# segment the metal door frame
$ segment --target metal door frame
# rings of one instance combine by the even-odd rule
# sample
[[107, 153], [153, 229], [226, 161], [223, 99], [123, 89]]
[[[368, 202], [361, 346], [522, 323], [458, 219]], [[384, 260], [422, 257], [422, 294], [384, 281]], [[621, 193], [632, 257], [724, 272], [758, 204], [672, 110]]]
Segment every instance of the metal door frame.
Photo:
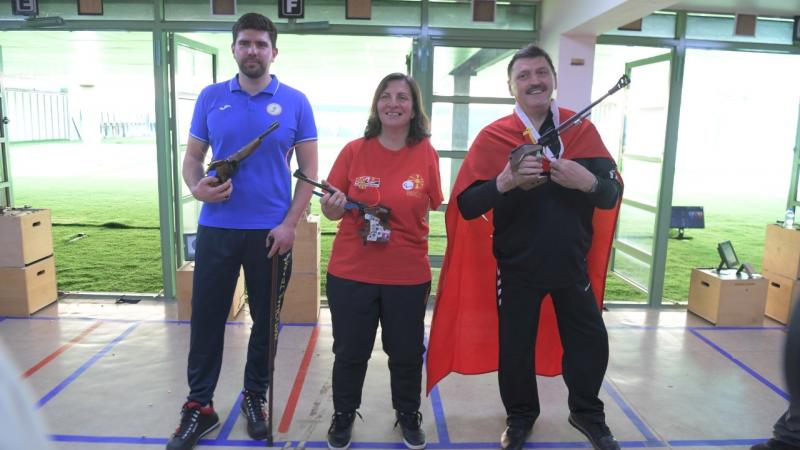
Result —
[[670, 211], [672, 198], [676, 157], [679, 119], [682, 90], [683, 69], [685, 58], [685, 46], [678, 46], [661, 55], [630, 62], [626, 64], [626, 74], [630, 76], [631, 69], [645, 65], [670, 61], [670, 75], [669, 80], [670, 90], [667, 106], [667, 118], [664, 148], [661, 160], [661, 178], [657, 198], [655, 205], [647, 205], [623, 199], [623, 203], [653, 212], [656, 216], [653, 233], [653, 245], [650, 256], [615, 239], [614, 249], [624, 249], [628, 255], [650, 266], [649, 284], [644, 288], [620, 275], [614, 274], [633, 287], [648, 292], [648, 307], [660, 307], [662, 304], [667, 253]]
[[174, 235], [174, 250], [176, 254], [176, 263], [174, 268], [176, 269], [184, 262], [183, 241], [184, 230], [183, 225], [183, 205], [198, 201], [190, 195], [185, 196], [181, 195], [183, 181], [182, 176], [182, 162], [180, 158], [181, 150], [185, 145], [186, 136], [178, 136], [177, 97], [176, 73], [178, 68], [177, 50], [180, 45], [206, 54], [212, 57], [212, 83], [217, 83], [218, 50], [216, 48], [173, 33], [168, 33], [169, 45], [170, 119], [169, 124], [171, 137], [172, 175], [172, 195], [175, 218], [173, 231]]
[[[626, 153], [629, 123], [627, 107], [623, 119], [622, 142], [618, 165], [624, 180], [625, 170], [625, 161], [630, 160], [663, 164], [663, 149], [661, 157], [631, 154]], [[648, 280], [652, 280], [654, 255], [652, 246], [649, 254], [631, 245], [621, 241], [615, 236], [613, 246], [615, 251], [619, 250], [627, 255], [648, 266], [649, 272]], [[637, 68], [665, 62], [672, 64], [672, 53], [668, 52], [663, 54], [627, 62], [625, 66], [625, 75], [633, 80], [632, 71]], [[649, 204], [622, 197], [621, 204], [654, 214], [656, 217], [651, 237], [655, 243], [656, 225], [658, 221], [658, 197], [653, 205]], [[615, 275], [627, 284], [634, 288], [648, 293], [651, 285], [643, 286], [622, 274], [613, 270], [615, 261], [612, 257], [610, 267]], [[661, 179], [659, 181], [658, 193], [661, 189]], [[615, 252], [611, 252], [613, 257]]]
[[787, 208], [796, 208], [800, 203], [798, 200], [798, 175], [800, 175], [800, 103], [798, 106], [798, 114], [795, 145], [793, 151], [793, 160], [791, 173], [790, 186], [787, 199]]
[[[13, 206], [13, 187], [11, 179], [10, 158], [8, 143], [7, 124], [9, 119], [6, 114], [5, 92], [2, 83], [2, 76], [0, 76], [0, 208], [8, 206]], [[0, 75], [3, 71], [2, 56], [2, 47], [0, 47]]]

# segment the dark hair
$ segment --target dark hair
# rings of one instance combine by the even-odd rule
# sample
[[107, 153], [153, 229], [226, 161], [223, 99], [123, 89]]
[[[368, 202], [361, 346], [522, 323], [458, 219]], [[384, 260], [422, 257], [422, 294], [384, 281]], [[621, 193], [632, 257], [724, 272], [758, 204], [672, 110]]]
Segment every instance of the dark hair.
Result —
[[373, 138], [380, 134], [382, 126], [377, 108], [377, 104], [381, 95], [391, 81], [402, 80], [408, 85], [412, 95], [414, 116], [410, 122], [410, 126], [406, 140], [407, 145], [413, 145], [430, 136], [429, 125], [429, 120], [422, 107], [422, 97], [420, 89], [415, 81], [411, 76], [401, 73], [391, 73], [382, 79], [375, 91], [367, 124], [364, 135], [367, 138]]
[[519, 59], [542, 57], [547, 61], [554, 75], [557, 74], [551, 58], [547, 52], [534, 44], [529, 44], [516, 52], [512, 57], [507, 68], [508, 77], [511, 78], [512, 65]]
[[271, 20], [262, 14], [251, 12], [243, 15], [237, 20], [232, 29], [233, 38], [233, 42], [235, 45], [239, 33], [243, 30], [255, 30], [269, 33], [268, 34], [273, 48], [276, 48], [277, 34], [277, 28]]

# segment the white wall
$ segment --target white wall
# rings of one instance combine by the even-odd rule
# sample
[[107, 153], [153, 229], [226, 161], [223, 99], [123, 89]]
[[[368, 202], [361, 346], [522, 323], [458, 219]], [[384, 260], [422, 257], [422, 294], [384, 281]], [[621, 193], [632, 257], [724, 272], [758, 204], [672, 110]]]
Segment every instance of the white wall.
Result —
[[[594, 56], [594, 47], [597, 36], [607, 31], [626, 24], [674, 4], [676, 0], [543, 0], [542, 5], [540, 39], [539, 43], [552, 57], [558, 73], [558, 90], [557, 97], [560, 105], [578, 111], [591, 103], [591, 92]], [[577, 64], [582, 59], [583, 65]]]

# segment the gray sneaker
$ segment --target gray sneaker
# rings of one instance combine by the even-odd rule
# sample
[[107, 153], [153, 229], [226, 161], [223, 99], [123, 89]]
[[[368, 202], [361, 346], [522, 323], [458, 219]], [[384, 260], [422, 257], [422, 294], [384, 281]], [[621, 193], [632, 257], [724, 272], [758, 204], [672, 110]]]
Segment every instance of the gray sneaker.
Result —
[[412, 450], [420, 450], [426, 448], [426, 440], [424, 431], [421, 429], [422, 419], [422, 415], [419, 411], [407, 412], [396, 411], [396, 419], [395, 428], [399, 424], [401, 428], [404, 443], [406, 447]]
[[338, 412], [338, 411], [333, 414], [331, 424], [327, 436], [327, 445], [330, 450], [345, 450], [349, 448], [352, 438], [351, 438], [354, 421], [357, 412]]
[[599, 423], [591, 422], [580, 416], [571, 413], [568, 420], [571, 425], [587, 437], [595, 450], [620, 450], [620, 446], [605, 423]]

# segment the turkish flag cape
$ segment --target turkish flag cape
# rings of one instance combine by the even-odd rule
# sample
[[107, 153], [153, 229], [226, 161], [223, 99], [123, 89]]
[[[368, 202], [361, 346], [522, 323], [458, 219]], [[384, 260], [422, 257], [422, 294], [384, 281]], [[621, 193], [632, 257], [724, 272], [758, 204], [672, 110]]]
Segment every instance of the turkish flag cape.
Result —
[[[501, 172], [507, 162], [511, 150], [523, 143], [530, 142], [524, 134], [526, 127], [515, 113], [498, 120], [479, 133], [464, 160], [451, 193], [445, 219], [448, 241], [438, 285], [427, 356], [427, 393], [448, 373], [479, 374], [494, 371], [498, 369], [498, 321], [495, 289], [497, 264], [492, 251], [493, 222], [491, 210], [482, 217], [467, 221], [462, 217], [456, 200], [459, 194], [477, 180], [491, 180]], [[590, 280], [598, 303], [601, 308], [608, 261], [619, 209], [619, 201], [615, 208], [610, 210], [595, 209], [593, 219], [593, 239], [587, 262]], [[550, 295], [543, 300], [535, 353], [536, 374], [555, 377], [562, 372], [561, 362], [563, 351]], [[568, 159], [599, 157], [612, 159], [591, 121], [584, 120], [561, 134], [563, 152], [561, 157]], [[565, 121], [576, 113], [559, 107], [560, 120]]]

